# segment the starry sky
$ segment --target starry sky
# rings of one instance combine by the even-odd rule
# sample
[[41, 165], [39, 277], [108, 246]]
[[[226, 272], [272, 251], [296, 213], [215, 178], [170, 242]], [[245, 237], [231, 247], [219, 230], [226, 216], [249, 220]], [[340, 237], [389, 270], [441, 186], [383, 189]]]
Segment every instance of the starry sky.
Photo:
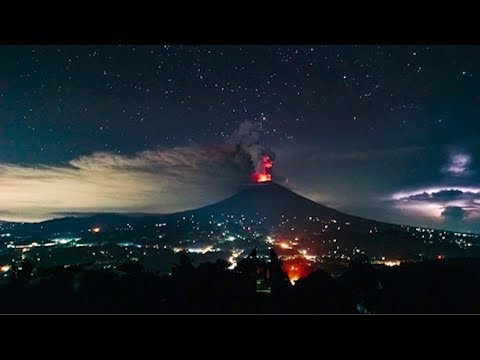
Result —
[[0, 219], [34, 221], [57, 217], [70, 212], [152, 212], [165, 213], [193, 208], [215, 202], [233, 194], [245, 178], [245, 169], [231, 163], [228, 147], [236, 131], [247, 121], [259, 127], [263, 145], [275, 153], [274, 180], [309, 198], [348, 213], [384, 221], [465, 231], [480, 231], [479, 123], [480, 107], [480, 46], [404, 46], [349, 45], [339, 46], [263, 46], [176, 46], [172, 45], [140, 46], [50, 46], [0, 46]]

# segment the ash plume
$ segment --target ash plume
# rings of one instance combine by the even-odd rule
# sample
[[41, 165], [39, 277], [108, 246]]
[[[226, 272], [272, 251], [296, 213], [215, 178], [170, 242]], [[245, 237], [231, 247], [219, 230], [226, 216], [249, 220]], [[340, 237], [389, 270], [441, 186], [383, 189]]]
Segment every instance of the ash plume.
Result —
[[[69, 212], [82, 213], [86, 212], [151, 213], [169, 213], [198, 207], [224, 199], [238, 189], [243, 177], [262, 167], [262, 157], [275, 155], [261, 143], [262, 131], [258, 125], [247, 122], [243, 122], [227, 143], [216, 145], [192, 145], [180, 147], [147, 150], [129, 155], [121, 155], [109, 152], [96, 152], [71, 159], [68, 163], [33, 166], [0, 162], [0, 188], [9, 190], [0, 191], [0, 219], [19, 221], [37, 221], [52, 218], [55, 214]], [[267, 175], [272, 168], [266, 167]]]
[[232, 135], [227, 144], [235, 145], [238, 150], [235, 155], [235, 160], [243, 164], [245, 155], [251, 163], [256, 174], [263, 174], [271, 172], [271, 166], [267, 168], [265, 158], [269, 159], [269, 163], [272, 164], [275, 159], [275, 153], [263, 143], [263, 130], [259, 124], [248, 121], [244, 121]]

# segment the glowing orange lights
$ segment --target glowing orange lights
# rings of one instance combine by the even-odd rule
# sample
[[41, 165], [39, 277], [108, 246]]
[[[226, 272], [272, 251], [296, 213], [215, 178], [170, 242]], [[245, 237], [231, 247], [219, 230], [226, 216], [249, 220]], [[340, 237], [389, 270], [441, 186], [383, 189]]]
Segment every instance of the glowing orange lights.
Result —
[[384, 265], [390, 267], [397, 266], [401, 265], [401, 261], [399, 260], [389, 260], [384, 262]]
[[282, 242], [278, 243], [278, 246], [282, 249], [292, 249], [292, 247], [286, 243], [285, 242]]
[[294, 275], [290, 277], [289, 275], [289, 279], [292, 285], [294, 285], [297, 280], [298, 282], [299, 278], [299, 277], [295, 275]]
[[260, 173], [255, 173], [255, 181], [258, 182], [266, 182], [271, 181], [271, 175], [269, 174]]
[[262, 160], [261, 169], [261, 170], [254, 173], [253, 176], [253, 180], [258, 183], [263, 182], [267, 182], [272, 181], [272, 177], [271, 173], [273, 166], [273, 160], [268, 156], [263, 156]]
[[2, 265], [4, 266], [0, 266], [0, 272], [6, 272], [10, 270], [11, 268], [11, 266], [9, 265]]
[[282, 260], [283, 264], [283, 269], [286, 273], [291, 283], [293, 284], [300, 279], [305, 277], [309, 275], [312, 270], [308, 261], [301, 257], [295, 257], [297, 258], [286, 260]]
[[96, 227], [91, 230], [93, 233], [98, 233], [102, 230], [101, 229], [100, 227]]

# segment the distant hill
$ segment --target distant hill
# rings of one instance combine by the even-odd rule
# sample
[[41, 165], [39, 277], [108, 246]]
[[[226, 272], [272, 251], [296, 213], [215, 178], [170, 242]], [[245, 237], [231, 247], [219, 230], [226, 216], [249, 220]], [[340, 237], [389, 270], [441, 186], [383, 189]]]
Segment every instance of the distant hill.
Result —
[[127, 224], [135, 226], [154, 223], [160, 219], [162, 215], [127, 215], [111, 213], [101, 213], [93, 215], [79, 217], [73, 216], [69, 216], [36, 223], [25, 223], [21, 225], [18, 222], [16, 226], [17, 231], [26, 235], [40, 235], [45, 236], [57, 233], [64, 233], [68, 232], [75, 233], [79, 233], [88, 229], [92, 229], [97, 227], [103, 230], [113, 230], [118, 227], [123, 227]]

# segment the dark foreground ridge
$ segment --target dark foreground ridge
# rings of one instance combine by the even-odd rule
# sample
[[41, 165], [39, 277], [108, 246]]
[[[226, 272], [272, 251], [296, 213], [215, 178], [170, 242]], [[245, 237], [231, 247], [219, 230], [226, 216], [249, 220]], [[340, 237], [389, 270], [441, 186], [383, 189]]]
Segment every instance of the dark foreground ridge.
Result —
[[406, 264], [393, 268], [373, 266], [365, 256], [361, 256], [352, 261], [340, 276], [333, 278], [326, 270], [320, 269], [291, 285], [281, 268], [281, 264], [273, 250], [268, 261], [258, 259], [254, 250], [250, 255], [238, 263], [238, 267], [233, 271], [227, 269], [228, 263], [219, 260], [214, 263], [203, 263], [195, 267], [186, 254], [181, 254], [170, 274], [161, 276], [144, 270], [139, 263], [129, 262], [110, 269], [94, 270], [87, 264], [46, 269], [36, 269], [27, 261], [15, 270], [10, 282], [0, 286], [0, 313], [291, 313], [346, 313], [350, 314], [367, 313], [480, 313], [480, 259], [458, 259]]

